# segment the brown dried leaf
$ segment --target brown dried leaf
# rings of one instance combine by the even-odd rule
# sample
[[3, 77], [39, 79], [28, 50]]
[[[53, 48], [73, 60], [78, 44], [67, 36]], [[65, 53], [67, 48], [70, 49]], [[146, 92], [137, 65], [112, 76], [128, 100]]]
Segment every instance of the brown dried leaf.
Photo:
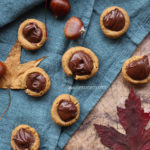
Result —
[[43, 57], [39, 59], [25, 63], [26, 64], [20, 64], [21, 49], [21, 45], [18, 40], [12, 48], [7, 58], [4, 62], [7, 68], [5, 75], [0, 79], [0, 88], [4, 88], [5, 89], [9, 87], [9, 88], [14, 89], [25, 89], [26, 87], [26, 86], [23, 81], [24, 80], [23, 77], [24, 73], [31, 68], [35, 67], [46, 57]]

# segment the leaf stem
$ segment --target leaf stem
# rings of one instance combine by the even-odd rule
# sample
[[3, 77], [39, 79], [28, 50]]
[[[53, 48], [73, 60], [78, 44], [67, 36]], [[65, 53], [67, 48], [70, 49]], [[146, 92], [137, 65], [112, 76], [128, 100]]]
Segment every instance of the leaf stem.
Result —
[[7, 106], [1, 116], [0, 119], [1, 120], [6, 112], [7, 112], [11, 103], [11, 99], [10, 90], [11, 89], [7, 88], [8, 89], [9, 101], [9, 102]]

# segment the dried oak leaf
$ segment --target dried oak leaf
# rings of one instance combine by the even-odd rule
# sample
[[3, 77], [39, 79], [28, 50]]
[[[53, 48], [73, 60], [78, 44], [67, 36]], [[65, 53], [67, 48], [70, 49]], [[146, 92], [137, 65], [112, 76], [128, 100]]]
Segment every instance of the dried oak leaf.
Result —
[[40, 59], [28, 62], [24, 64], [20, 64], [21, 50], [21, 44], [17, 41], [13, 47], [12, 48], [7, 58], [4, 63], [6, 66], [6, 72], [2, 78], [0, 78], [0, 88], [4, 88], [4, 89], [8, 88], [15, 89], [25, 89], [26, 87], [26, 86], [23, 81], [24, 80], [23, 77], [24, 73], [29, 69], [37, 66], [45, 57], [40, 58]]
[[127, 100], [125, 102], [125, 109], [118, 107], [117, 106], [117, 111], [121, 125], [122, 125], [126, 132], [126, 134], [122, 134], [120, 133], [115, 129], [111, 127], [107, 127], [102, 125], [95, 124], [95, 127], [98, 134], [101, 138], [101, 140], [102, 144], [114, 150], [150, 150], [150, 129], [148, 129], [146, 130], [145, 128], [150, 118], [150, 114], [149, 113], [145, 113], [143, 108], [141, 106], [141, 101], [139, 97], [137, 97], [133, 89], [131, 89], [130, 93]]

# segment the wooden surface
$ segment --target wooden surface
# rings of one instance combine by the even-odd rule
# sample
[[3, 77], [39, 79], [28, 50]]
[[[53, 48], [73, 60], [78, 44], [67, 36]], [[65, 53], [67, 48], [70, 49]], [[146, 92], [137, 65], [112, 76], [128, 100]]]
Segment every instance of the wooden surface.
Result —
[[[144, 107], [145, 111], [150, 111], [150, 83], [143, 85], [139, 86], [135, 86], [123, 80], [121, 72], [112, 85], [104, 95], [99, 101], [95, 107], [88, 116], [80, 127], [72, 137], [64, 149], [65, 150], [108, 150], [108, 148], [104, 147], [100, 142], [100, 140], [97, 135], [93, 125], [94, 123], [113, 126], [121, 132], [123, 133], [124, 131], [118, 121], [117, 113], [116, 111], [116, 107], [119, 106], [124, 107], [124, 104], [125, 100], [128, 96], [130, 87], [134, 87], [136, 92], [141, 98], [143, 107]], [[142, 56], [146, 54], [147, 55], [148, 55], [150, 60], [150, 34], [149, 34], [138, 47], [135, 52], [134, 55], [138, 55]]]

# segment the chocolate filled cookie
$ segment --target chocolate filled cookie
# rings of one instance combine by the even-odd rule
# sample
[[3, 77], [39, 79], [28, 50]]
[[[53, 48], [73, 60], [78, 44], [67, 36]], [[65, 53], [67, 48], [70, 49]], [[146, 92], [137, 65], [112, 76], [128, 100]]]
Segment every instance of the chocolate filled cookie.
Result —
[[11, 139], [11, 145], [13, 149], [14, 150], [38, 150], [40, 146], [40, 139], [38, 134], [36, 130], [27, 125], [21, 125], [17, 126], [12, 132]]
[[38, 97], [44, 95], [49, 89], [51, 84], [50, 79], [47, 73], [42, 69], [38, 67], [33, 67], [35, 68], [30, 69], [25, 73], [24, 78], [24, 83], [26, 87], [25, 92], [30, 95], [36, 97]]
[[18, 39], [21, 44], [23, 47], [24, 48], [28, 50], [35, 50], [40, 48], [45, 42], [47, 38], [46, 35], [46, 29], [45, 25], [41, 22], [35, 19], [28, 19], [24, 21], [20, 26], [18, 32]]
[[122, 70], [122, 74], [124, 78], [125, 79], [130, 82], [136, 84], [140, 84], [149, 82], [150, 78], [150, 68], [148, 56], [144, 55], [146, 56], [134, 56], [127, 60], [125, 62], [123, 65]]
[[126, 11], [123, 9], [117, 6], [113, 6], [111, 7], [110, 7], [104, 10], [101, 16], [100, 17], [100, 25], [102, 30], [107, 37], [113, 38], [117, 38], [124, 34], [127, 30], [128, 29], [130, 24], [130, 20], [128, 15]]
[[64, 94], [59, 96], [55, 99], [55, 100], [52, 107], [51, 112], [52, 119], [53, 119], [55, 123], [60, 125], [63, 126], [69, 126], [76, 122], [79, 117], [80, 111], [80, 105], [77, 99], [71, 95]]
[[65, 53], [62, 58], [62, 66], [64, 70], [65, 73], [69, 76], [75, 76], [73, 77], [77, 80], [85, 80], [90, 78], [95, 75], [98, 70], [99, 64], [98, 58], [97, 57], [90, 49], [83, 47], [74, 47], [72, 48], [71, 48], [67, 51]]

